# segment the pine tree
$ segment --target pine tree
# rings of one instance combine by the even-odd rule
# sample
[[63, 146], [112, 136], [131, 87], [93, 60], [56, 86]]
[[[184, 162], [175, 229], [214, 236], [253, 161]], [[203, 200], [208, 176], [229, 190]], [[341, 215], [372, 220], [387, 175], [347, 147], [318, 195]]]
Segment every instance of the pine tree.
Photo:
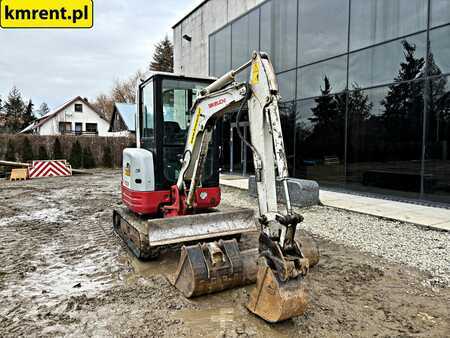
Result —
[[170, 41], [167, 36], [155, 46], [155, 51], [153, 56], [153, 60], [150, 65], [150, 70], [155, 71], [173, 72], [173, 45], [171, 41]]
[[47, 102], [43, 102], [40, 106], [38, 112], [39, 116], [41, 117], [45, 115], [50, 112], [50, 109], [46, 103]]
[[316, 106], [311, 110], [314, 116], [308, 119], [313, 123], [313, 130], [310, 137], [312, 143], [317, 147], [314, 151], [316, 156], [336, 155], [340, 156], [343, 155], [345, 130], [345, 94], [337, 95], [331, 95], [332, 89], [329, 79], [325, 75], [324, 80], [324, 88], [321, 87], [321, 96], [315, 100]]
[[102, 163], [104, 167], [108, 168], [112, 168], [113, 166], [112, 150], [110, 145], [105, 145], [103, 150], [103, 154]]
[[95, 168], [96, 165], [95, 160], [89, 146], [87, 146], [83, 148], [83, 167], [87, 169], [90, 169]]
[[48, 157], [47, 151], [45, 147], [45, 146], [40, 145], [42, 146], [39, 147], [38, 154], [38, 160], [46, 160], [50, 159]]
[[8, 161], [16, 161], [16, 154], [14, 144], [11, 139], [8, 139], [7, 148], [5, 155], [5, 160]]
[[69, 159], [69, 161], [70, 165], [74, 168], [81, 168], [83, 165], [83, 150], [78, 140], [76, 140], [72, 147], [71, 152]]
[[33, 160], [34, 158], [33, 150], [32, 145], [28, 137], [25, 137], [23, 140], [21, 155], [21, 160], [24, 162], [28, 162]]
[[6, 127], [12, 132], [16, 132], [20, 131], [23, 124], [23, 116], [25, 112], [26, 108], [25, 104], [22, 98], [20, 91], [14, 86], [11, 90], [5, 103], [3, 108], [6, 115]]
[[348, 98], [348, 110], [349, 114], [350, 124], [358, 123], [362, 123], [368, 120], [371, 116], [371, 111], [373, 107], [373, 103], [369, 99], [368, 95], [367, 95], [358, 87], [355, 84], [353, 87], [353, 91], [349, 93]]
[[386, 137], [390, 142], [409, 141], [416, 139], [421, 133], [421, 118], [423, 110], [423, 81], [412, 81], [421, 77], [425, 62], [424, 57], [415, 57], [416, 46], [404, 40], [402, 44], [404, 51], [405, 60], [400, 64], [400, 69], [395, 79], [395, 83], [389, 86], [389, 90], [386, 96], [381, 103], [384, 107], [384, 113], [382, 117], [383, 124], [385, 127]]
[[35, 121], [36, 118], [35, 117], [33, 111], [34, 104], [33, 104], [31, 99], [30, 99], [23, 115], [22, 120], [23, 120], [21, 129], [23, 129], [28, 126]]
[[53, 143], [53, 148], [52, 159], [56, 160], [60, 160], [64, 159], [64, 156], [59, 139], [60, 138], [55, 138], [54, 145]]

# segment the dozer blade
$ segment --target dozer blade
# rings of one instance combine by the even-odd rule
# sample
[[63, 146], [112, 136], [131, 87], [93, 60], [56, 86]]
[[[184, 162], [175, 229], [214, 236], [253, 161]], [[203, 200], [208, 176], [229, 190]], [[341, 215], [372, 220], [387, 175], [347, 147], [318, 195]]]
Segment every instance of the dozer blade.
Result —
[[202, 241], [212, 238], [218, 238], [257, 231], [253, 209], [231, 209], [233, 210], [222, 211], [175, 217], [149, 220], [149, 241], [151, 246], [159, 246], [183, 243], [183, 242]]
[[168, 218], [150, 219], [144, 219], [129, 211], [126, 207], [114, 209], [113, 220], [113, 225], [115, 230], [131, 250], [135, 256], [141, 259], [156, 258], [160, 248], [166, 246], [199, 241], [208, 241], [220, 238], [239, 236], [240, 234], [257, 231], [253, 209], [232, 209], [224, 211], [211, 211], [206, 213]]
[[308, 297], [302, 277], [295, 278], [284, 282], [279, 279], [268, 265], [265, 258], [261, 257], [258, 262], [258, 268], [256, 288], [251, 292], [247, 308], [252, 312], [268, 322], [274, 323], [288, 319], [292, 317], [303, 315], [306, 309], [308, 301]]
[[252, 249], [240, 252], [237, 241], [234, 239], [219, 242], [199, 244], [191, 246], [182, 246], [181, 255], [175, 275], [169, 279], [172, 284], [182, 292], [184, 296], [188, 298], [192, 297], [221, 291], [249, 284], [256, 283], [257, 267], [258, 249]]

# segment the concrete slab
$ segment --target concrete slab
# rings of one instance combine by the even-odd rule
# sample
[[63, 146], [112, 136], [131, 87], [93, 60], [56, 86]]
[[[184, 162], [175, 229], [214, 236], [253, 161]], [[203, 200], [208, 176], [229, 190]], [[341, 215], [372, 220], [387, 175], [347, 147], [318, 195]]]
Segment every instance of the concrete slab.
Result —
[[[450, 210], [448, 209], [426, 206], [408, 203], [355, 195], [348, 193], [337, 192], [321, 189], [319, 194], [321, 203], [326, 206], [347, 210], [370, 215], [406, 222], [436, 230], [446, 231], [450, 231]], [[244, 190], [248, 190], [248, 179], [240, 177], [232, 178], [233, 176], [227, 175], [225, 180], [221, 175], [220, 185], [228, 186]]]

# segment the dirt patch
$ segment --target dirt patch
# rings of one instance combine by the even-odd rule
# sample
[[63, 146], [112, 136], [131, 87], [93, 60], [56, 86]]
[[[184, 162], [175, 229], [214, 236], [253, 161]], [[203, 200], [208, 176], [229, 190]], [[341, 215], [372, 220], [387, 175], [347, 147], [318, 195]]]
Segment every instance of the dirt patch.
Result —
[[[244, 306], [253, 285], [189, 300], [184, 298], [167, 281], [164, 275], [173, 271], [178, 259], [178, 249], [166, 250], [158, 261], [142, 262], [135, 260], [111, 230], [111, 209], [119, 204], [119, 172], [111, 171], [88, 176], [39, 180], [13, 183], [0, 180], [0, 198], [6, 198], [0, 209], [0, 295], [2, 302], [0, 309], [0, 336], [149, 336], [158, 336], [269, 337], [311, 336], [317, 337], [366, 336], [429, 336], [444, 337], [449, 335], [450, 288], [425, 288], [423, 281], [429, 279], [429, 275], [404, 265], [391, 263], [379, 257], [361, 253], [359, 250], [315, 237], [321, 248], [321, 261], [309, 274], [306, 281], [311, 300], [306, 315], [278, 324], [268, 324], [250, 314]], [[256, 236], [244, 236], [240, 244], [242, 248], [254, 247], [257, 243]], [[325, 209], [315, 208], [310, 212], [321, 213]], [[227, 191], [224, 200], [228, 200], [233, 191]]]

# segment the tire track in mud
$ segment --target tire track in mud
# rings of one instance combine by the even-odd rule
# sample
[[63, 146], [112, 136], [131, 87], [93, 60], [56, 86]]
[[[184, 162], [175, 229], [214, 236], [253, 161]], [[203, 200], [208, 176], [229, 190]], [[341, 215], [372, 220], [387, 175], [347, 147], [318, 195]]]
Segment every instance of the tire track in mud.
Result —
[[[7, 206], [12, 212], [0, 216], [0, 292], [2, 303], [0, 310], [0, 336], [4, 336], [42, 332], [42, 327], [57, 327], [59, 323], [70, 324], [77, 320], [65, 314], [66, 306], [72, 297], [92, 297], [112, 288], [115, 284], [120, 283], [119, 274], [127, 269], [118, 260], [118, 256], [125, 254], [123, 247], [117, 245], [117, 240], [111, 228], [107, 229], [110, 222], [111, 210], [105, 210], [105, 200], [112, 203], [114, 196], [110, 194], [93, 198], [82, 199], [71, 190], [64, 187], [60, 189], [43, 189], [39, 187], [32, 187], [28, 190], [16, 187], [7, 194]], [[88, 187], [85, 192], [96, 187]]]

